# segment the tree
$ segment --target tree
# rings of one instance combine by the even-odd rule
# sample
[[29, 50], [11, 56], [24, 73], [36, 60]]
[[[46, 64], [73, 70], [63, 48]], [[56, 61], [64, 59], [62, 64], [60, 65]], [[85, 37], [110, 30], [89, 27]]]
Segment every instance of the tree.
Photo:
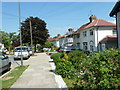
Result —
[[32, 33], [32, 37], [33, 43], [35, 47], [35, 52], [36, 50], [36, 45], [39, 44], [43, 45], [45, 43], [43, 42], [47, 42], [46, 41], [49, 36], [48, 31], [46, 28], [46, 23], [42, 20], [37, 17], [33, 18], [35, 17], [31, 17], [27, 18], [24, 22], [22, 22], [21, 30], [22, 40], [23, 43], [28, 43], [30, 46], [31, 40], [30, 27], [30, 23], [31, 21]]
[[45, 42], [45, 46], [46, 48], [50, 48], [54, 45], [50, 42]]
[[2, 42], [4, 44], [5, 48], [10, 49], [10, 50], [14, 48], [13, 47], [12, 43], [17, 40], [19, 40], [19, 35], [16, 35], [16, 32], [12, 32], [8, 33], [4, 31], [0, 30], [0, 37], [1, 35], [0, 39], [1, 37], [0, 42]]

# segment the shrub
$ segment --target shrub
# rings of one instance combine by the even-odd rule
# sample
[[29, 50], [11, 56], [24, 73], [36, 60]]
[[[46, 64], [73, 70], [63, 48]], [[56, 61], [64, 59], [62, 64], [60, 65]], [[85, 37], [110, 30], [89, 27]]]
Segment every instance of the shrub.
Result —
[[51, 48], [50, 52], [54, 52], [54, 46], [51, 46]]
[[60, 62], [62, 57], [63, 57], [63, 53], [55, 53], [50, 56], [50, 58], [54, 60], [55, 64], [58, 62]]
[[68, 59], [68, 55], [64, 52], [63, 51], [63, 56], [61, 60], [62, 61], [67, 61]]
[[71, 51], [68, 55], [68, 61], [71, 61], [75, 68], [75, 69], [80, 70], [82, 62], [88, 58], [87, 54], [84, 53], [84, 52], [76, 50], [77, 51]]
[[[84, 67], [79, 70], [82, 72], [83, 72], [80, 76], [76, 82], [76, 83], [77, 87], [84, 87], [86, 89], [119, 89], [120, 87], [120, 50], [106, 50], [104, 51], [99, 53], [95, 53], [95, 55], [91, 57], [89, 57], [87, 61], [82, 62], [81, 67]], [[80, 83], [80, 85], [77, 84], [78, 83]]]
[[64, 78], [74, 78], [76, 71], [73, 66], [71, 62], [70, 61], [66, 61], [64, 62], [60, 62], [56, 64], [56, 73], [60, 75]]

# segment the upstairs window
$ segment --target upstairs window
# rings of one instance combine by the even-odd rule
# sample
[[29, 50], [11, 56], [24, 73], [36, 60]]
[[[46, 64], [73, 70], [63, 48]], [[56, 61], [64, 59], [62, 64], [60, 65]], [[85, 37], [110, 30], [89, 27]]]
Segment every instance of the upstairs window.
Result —
[[83, 34], [83, 36], [87, 36], [87, 31], [84, 31]]
[[90, 35], [93, 35], [93, 30], [90, 30]]
[[81, 37], [80, 36], [79, 32], [77, 35], [77, 38]]

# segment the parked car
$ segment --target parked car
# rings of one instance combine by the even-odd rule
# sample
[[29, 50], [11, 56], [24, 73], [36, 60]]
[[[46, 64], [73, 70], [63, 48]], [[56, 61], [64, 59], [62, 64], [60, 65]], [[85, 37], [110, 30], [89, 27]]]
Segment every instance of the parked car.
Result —
[[34, 55], [34, 51], [33, 51], [32, 47], [28, 47], [28, 49], [30, 56], [33, 55]]
[[[28, 59], [30, 56], [29, 52], [28, 47], [24, 46], [22, 46], [22, 55], [23, 59]], [[16, 47], [14, 51], [14, 59], [20, 59], [21, 57], [21, 47]]]
[[7, 53], [5, 52], [9, 51], [5, 48], [0, 48], [0, 52], [1, 52], [5, 54]]
[[6, 70], [10, 70], [11, 64], [11, 62], [8, 56], [5, 56], [5, 54], [1, 52], [0, 53], [0, 73], [1, 73]]
[[82, 50], [77, 47], [73, 46], [67, 46], [65, 47], [61, 47], [56, 51], [60, 52], [63, 52], [64, 51], [68, 53], [69, 52], [75, 50], [80, 50], [80, 51]]

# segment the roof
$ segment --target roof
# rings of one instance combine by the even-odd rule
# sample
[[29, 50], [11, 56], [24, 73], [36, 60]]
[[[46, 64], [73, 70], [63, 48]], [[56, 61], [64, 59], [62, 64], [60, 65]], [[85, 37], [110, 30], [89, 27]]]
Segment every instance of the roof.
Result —
[[59, 36], [55, 38], [48, 38], [47, 42], [48, 40], [49, 42], [52, 41], [56, 41], [60, 39], [61, 38], [67, 37], [65, 35], [63, 36]]
[[99, 42], [101, 43], [112, 42], [117, 42], [117, 36], [113, 35], [109, 36], [111, 35], [107, 36]]
[[120, 7], [120, 0], [118, 0], [118, 1], [113, 8], [109, 15], [112, 17], [113, 16], [117, 14], [118, 11], [119, 13]]
[[98, 27], [102, 26], [100, 27], [105, 26], [116, 26], [116, 24], [109, 22], [101, 19], [97, 19], [92, 22], [90, 22], [81, 26], [77, 31], [78, 32], [81, 30], [86, 29], [92, 27], [100, 26]]

